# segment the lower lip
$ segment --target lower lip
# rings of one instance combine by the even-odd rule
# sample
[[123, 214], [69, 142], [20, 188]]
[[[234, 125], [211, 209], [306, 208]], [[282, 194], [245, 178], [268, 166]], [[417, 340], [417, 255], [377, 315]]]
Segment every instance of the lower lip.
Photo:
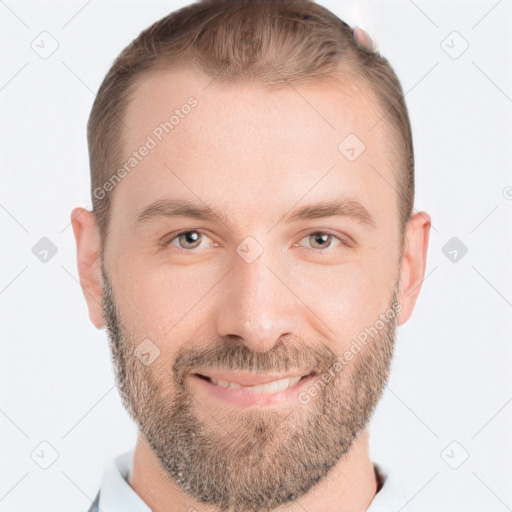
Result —
[[252, 406], [267, 406], [281, 404], [296, 401], [300, 393], [311, 381], [314, 377], [314, 375], [305, 376], [298, 382], [292, 386], [281, 392], [271, 393], [261, 393], [252, 391], [246, 388], [227, 388], [212, 383], [211, 381], [197, 375], [192, 375], [192, 379], [199, 387], [203, 391], [214, 397], [231, 404], [243, 407]]

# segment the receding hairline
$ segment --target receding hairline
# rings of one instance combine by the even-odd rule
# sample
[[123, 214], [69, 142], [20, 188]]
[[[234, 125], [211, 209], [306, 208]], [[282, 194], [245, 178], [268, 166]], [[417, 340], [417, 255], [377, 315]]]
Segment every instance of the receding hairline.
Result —
[[[315, 76], [307, 76], [302, 84], [291, 84], [285, 80], [271, 83], [245, 76], [234, 77], [229, 76], [225, 79], [221, 76], [210, 76], [193, 61], [183, 65], [157, 66], [144, 71], [135, 76], [127, 91], [123, 103], [123, 119], [125, 119], [130, 105], [135, 101], [144, 101], [144, 97], [140, 93], [141, 88], [145, 87], [152, 79], [157, 78], [165, 79], [171, 76], [182, 76], [193, 80], [202, 85], [201, 91], [208, 87], [227, 90], [232, 87], [249, 88], [259, 92], [276, 92], [288, 90], [299, 96], [302, 90], [313, 90], [329, 94], [341, 96], [353, 101], [356, 95], [364, 96], [364, 101], [357, 104], [362, 114], [375, 119], [375, 123], [369, 130], [380, 129], [384, 126], [391, 130], [391, 144], [382, 145], [392, 151], [387, 155], [394, 160], [405, 152], [401, 144], [403, 140], [400, 131], [391, 120], [386, 118], [386, 114], [375, 90], [375, 86], [369, 80], [353, 69], [349, 69], [346, 64], [341, 63], [337, 71]], [[125, 131], [121, 125], [118, 137], [118, 142], [122, 142]]]
[[386, 147], [396, 146], [395, 155], [390, 157], [405, 172], [398, 172], [400, 196], [400, 221], [403, 226], [410, 218], [414, 200], [414, 154], [408, 114], [401, 85], [390, 63], [378, 52], [369, 54], [356, 47], [353, 40], [353, 29], [328, 8], [309, 0], [202, 0], [183, 7], [162, 18], [143, 31], [120, 54], [105, 77], [96, 97], [88, 124], [88, 139], [91, 168], [91, 192], [94, 211], [97, 215], [102, 235], [107, 236], [111, 193], [101, 199], [93, 192], [105, 182], [121, 160], [117, 151], [122, 126], [119, 122], [119, 116], [130, 100], [129, 89], [154, 70], [170, 65], [194, 65], [213, 78], [225, 72], [224, 83], [235, 83], [247, 77], [256, 77], [263, 87], [270, 89], [278, 87], [283, 74], [295, 86], [321, 82], [341, 63], [361, 77], [379, 97], [379, 104], [388, 111], [382, 121], [393, 131], [393, 142]]

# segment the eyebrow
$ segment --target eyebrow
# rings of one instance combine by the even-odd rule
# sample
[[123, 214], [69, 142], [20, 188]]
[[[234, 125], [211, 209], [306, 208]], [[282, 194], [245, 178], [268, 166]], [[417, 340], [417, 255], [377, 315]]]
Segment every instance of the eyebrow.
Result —
[[306, 205], [284, 216], [282, 221], [289, 223], [301, 220], [305, 220], [314, 219], [332, 216], [337, 216], [348, 217], [353, 219], [363, 226], [372, 229], [376, 228], [376, 224], [373, 218], [366, 208], [358, 201], [351, 199], [336, 199], [329, 201], [324, 201], [312, 204]]
[[[303, 206], [284, 215], [278, 222], [291, 223], [303, 220], [310, 220], [333, 216], [347, 217], [353, 219], [366, 228], [375, 229], [376, 224], [373, 218], [366, 208], [357, 200], [345, 198], [347, 199], [335, 199], [328, 201], [323, 201]], [[222, 213], [207, 205], [184, 200], [173, 199], [157, 200], [142, 210], [136, 217], [135, 224], [139, 225], [158, 218], [176, 218], [180, 217], [191, 218], [206, 221], [219, 221], [233, 230], [233, 223]]]

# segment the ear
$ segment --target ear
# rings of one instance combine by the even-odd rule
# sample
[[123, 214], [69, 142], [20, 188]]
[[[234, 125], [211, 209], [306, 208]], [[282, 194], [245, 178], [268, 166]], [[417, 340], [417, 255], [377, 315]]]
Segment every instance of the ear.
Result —
[[95, 213], [80, 207], [74, 209], [71, 213], [71, 222], [76, 242], [77, 256], [77, 265], [80, 283], [89, 311], [89, 317], [94, 326], [99, 329], [103, 328], [104, 324], [102, 301], [102, 283], [101, 270], [100, 245], [101, 241], [99, 228], [97, 224]]
[[420, 292], [425, 272], [428, 246], [431, 223], [430, 217], [426, 212], [421, 211], [412, 216], [406, 227], [404, 252], [401, 260], [400, 269], [400, 277], [399, 300], [402, 306], [398, 319], [398, 326], [407, 322], [411, 315]]

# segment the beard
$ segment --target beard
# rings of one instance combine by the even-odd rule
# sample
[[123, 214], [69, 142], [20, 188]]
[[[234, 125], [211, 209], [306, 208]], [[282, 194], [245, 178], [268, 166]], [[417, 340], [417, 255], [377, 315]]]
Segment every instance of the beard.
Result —
[[[294, 340], [280, 340], [267, 352], [252, 352], [238, 336], [227, 336], [201, 347], [193, 347], [186, 343], [179, 349], [172, 366], [161, 356], [149, 365], [143, 365], [133, 352], [140, 341], [122, 320], [114, 297], [112, 284], [102, 262], [103, 290], [103, 309], [117, 384], [123, 404], [162, 467], [164, 474], [187, 495], [203, 504], [212, 506], [222, 511], [269, 511], [303, 496], [316, 484], [321, 481], [350, 449], [354, 441], [367, 425], [381, 397], [389, 377], [390, 365], [393, 358], [399, 304], [397, 282], [383, 322], [382, 313], [373, 325], [381, 324], [364, 347], [360, 347], [349, 363], [327, 345], [294, 336]], [[188, 386], [191, 375], [207, 368], [261, 372], [285, 372], [298, 369], [315, 374], [304, 396], [290, 408], [214, 408], [200, 402]]]

